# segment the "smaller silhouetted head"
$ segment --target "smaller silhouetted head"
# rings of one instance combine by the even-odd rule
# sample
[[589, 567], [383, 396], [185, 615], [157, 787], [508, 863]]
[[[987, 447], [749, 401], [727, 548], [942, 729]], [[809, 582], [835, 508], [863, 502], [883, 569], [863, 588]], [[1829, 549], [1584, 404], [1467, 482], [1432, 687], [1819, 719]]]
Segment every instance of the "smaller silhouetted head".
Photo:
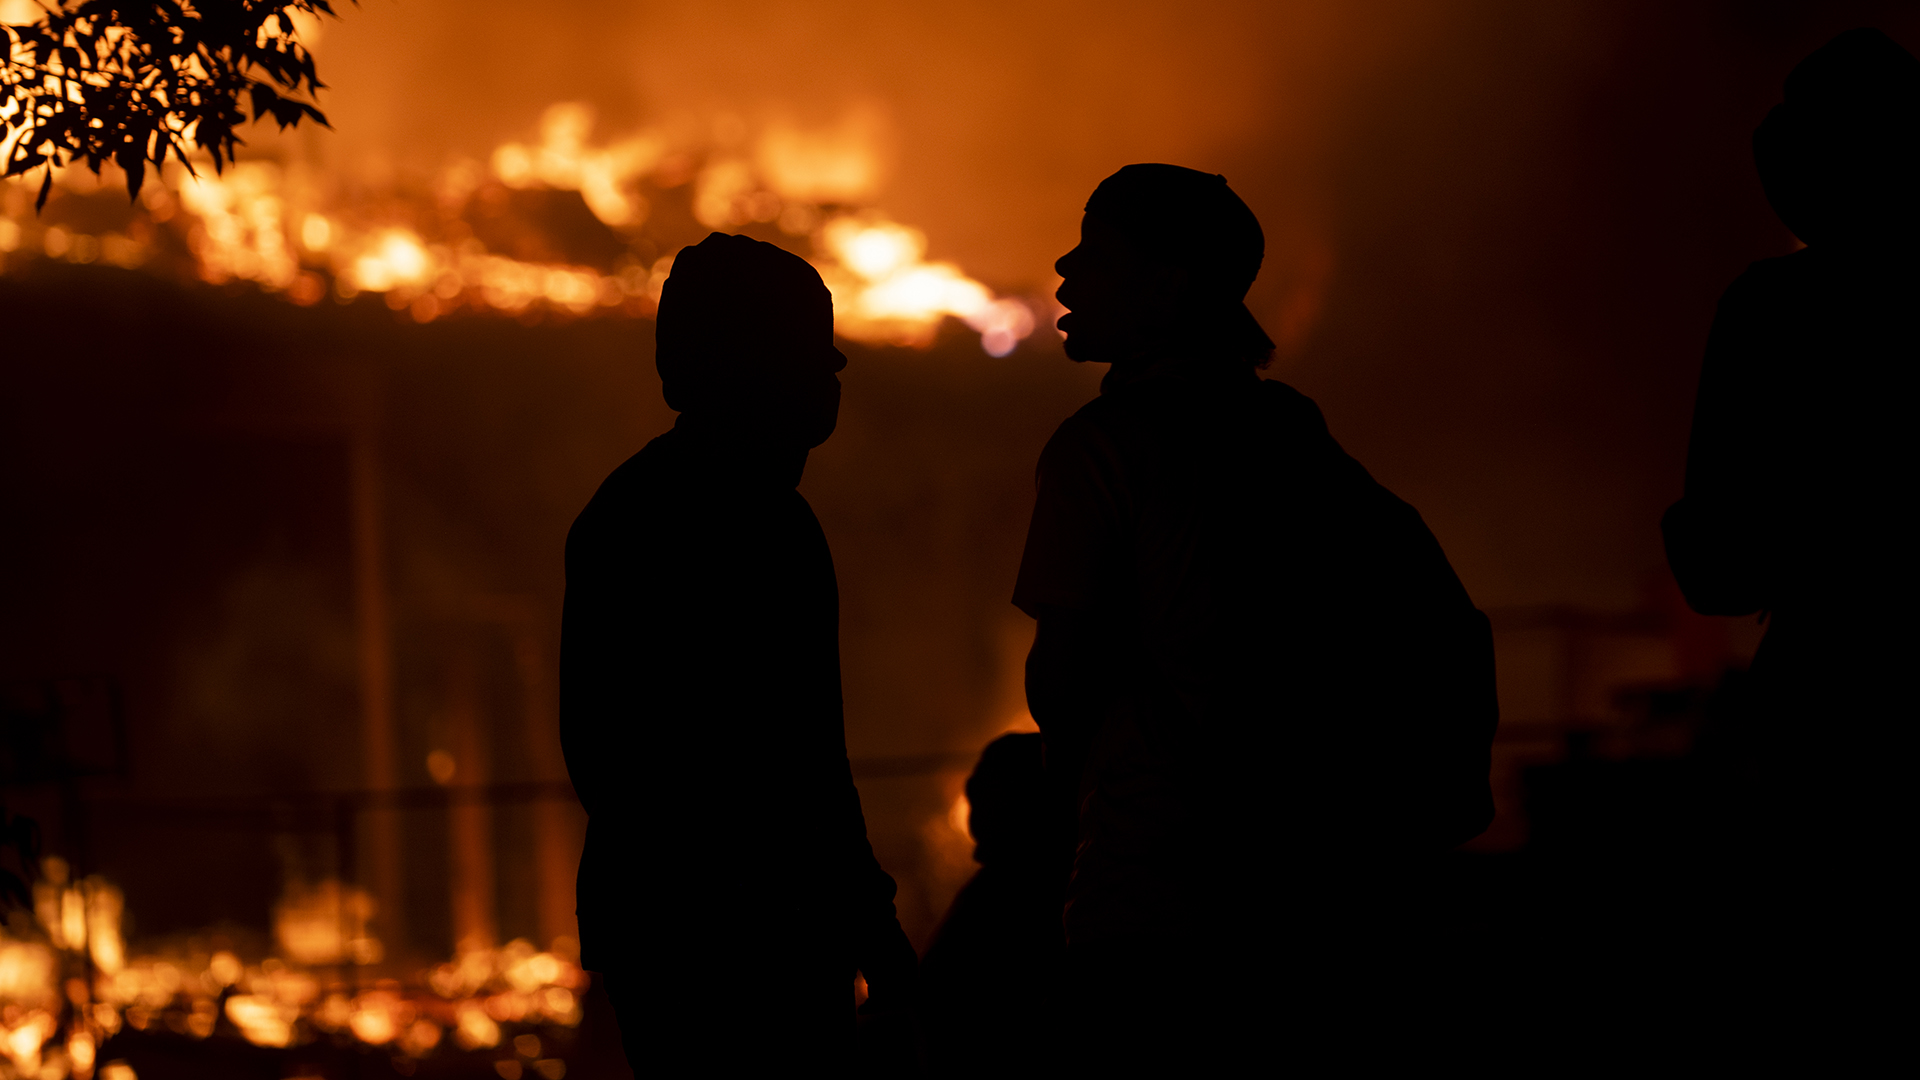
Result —
[[1052, 835], [1049, 831], [1048, 804], [1041, 736], [1037, 733], [1009, 733], [987, 745], [964, 788], [970, 806], [969, 831], [977, 844], [975, 856], [983, 865], [1040, 861], [1049, 854]]
[[1055, 264], [1063, 280], [1055, 296], [1068, 310], [1057, 325], [1067, 336], [1065, 350], [1074, 361], [1121, 362], [1180, 351], [1264, 364], [1275, 347], [1243, 302], [1264, 257], [1264, 236], [1256, 217], [1221, 176], [1166, 164], [1128, 164], [1100, 184], [1085, 207], [1080, 243]]
[[841, 386], [836, 375], [846, 366], [845, 356], [834, 346], [832, 299], [817, 271], [801, 258], [775, 246], [743, 236], [712, 233], [698, 245], [680, 250], [662, 292], [656, 324], [656, 362], [668, 406], [682, 413], [724, 423], [776, 443], [812, 448], [830, 436], [836, 423]]
[[1879, 30], [1864, 28], [1845, 32], [1807, 57], [1786, 79], [1783, 104], [1775, 107], [1755, 132], [1753, 142], [1756, 165], [1771, 205], [1784, 223], [1806, 244], [1867, 245], [1914, 240], [1920, 216], [1920, 61]]

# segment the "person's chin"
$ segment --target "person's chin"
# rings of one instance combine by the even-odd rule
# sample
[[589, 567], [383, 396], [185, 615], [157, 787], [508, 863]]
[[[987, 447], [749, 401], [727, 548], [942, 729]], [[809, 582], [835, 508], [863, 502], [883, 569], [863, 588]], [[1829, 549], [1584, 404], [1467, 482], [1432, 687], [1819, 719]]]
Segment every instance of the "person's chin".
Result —
[[818, 447], [828, 440], [837, 428], [838, 404], [836, 393], [833, 405], [811, 409], [803, 417], [796, 417], [799, 421], [795, 428], [796, 443], [810, 450]]
[[1069, 311], [1056, 320], [1056, 328], [1064, 335], [1063, 348], [1069, 359], [1078, 363], [1111, 363], [1115, 357], [1110, 337], [1099, 332], [1105, 328], [1100, 321], [1091, 319], [1084, 313]]
[[1112, 352], [1100, 338], [1082, 332], [1076, 333], [1069, 331], [1063, 342], [1063, 349], [1069, 359], [1077, 363], [1110, 363], [1113, 359]]
[[837, 427], [837, 422], [830, 421], [822, 425], [816, 425], [802, 440], [807, 450], [816, 449], [827, 441], [834, 433]]

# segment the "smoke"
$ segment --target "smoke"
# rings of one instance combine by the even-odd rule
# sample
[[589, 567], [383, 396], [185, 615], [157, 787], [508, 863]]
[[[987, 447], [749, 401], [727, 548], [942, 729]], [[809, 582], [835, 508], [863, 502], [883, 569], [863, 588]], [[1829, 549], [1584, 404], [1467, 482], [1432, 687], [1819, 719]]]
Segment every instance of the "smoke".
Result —
[[[310, 136], [344, 163], [376, 172], [462, 153], [482, 159], [493, 147], [533, 129], [544, 106], [558, 100], [592, 101], [607, 128], [642, 123], [720, 127], [745, 121], [824, 129], [858, 117], [884, 149], [883, 207], [928, 232], [934, 257], [952, 259], [984, 281], [1012, 288], [1046, 284], [1053, 259], [1073, 243], [1080, 204], [1100, 178], [1129, 161], [1164, 160], [1220, 171], [1263, 198], [1263, 221], [1310, 217], [1329, 136], [1351, 92], [1430, 27], [1433, 6], [1403, 2], [1358, 12], [1336, 3], [1173, 5], [1134, 3], [895, 5], [872, 3], [508, 3], [501, 0], [410, 0], [406, 4], [362, 6], [328, 27], [319, 51], [335, 133]], [[1284, 241], [1295, 229], [1270, 229]]]
[[1788, 249], [1751, 178], [1745, 140], [1796, 58], [1851, 22], [1899, 22], [1885, 5], [1832, 5], [1818, 13], [1679, 9], [1657, 4], [1440, 2], [1170, 5], [1141, 3], [783, 4], [410, 3], [351, 10], [320, 47], [338, 134], [313, 136], [344, 164], [474, 154], [529, 131], [552, 100], [593, 101], [605, 130], [647, 124], [824, 129], [861, 115], [880, 150], [879, 209], [925, 233], [928, 253], [1001, 290], [1048, 288], [1052, 260], [1072, 245], [1083, 200], [1100, 178], [1129, 161], [1162, 160], [1225, 173], [1266, 226], [1270, 254], [1249, 302], [1282, 347], [1275, 373], [1321, 401], [1338, 438], [1382, 479], [1425, 511], [1481, 602], [1631, 606], [1661, 561], [1654, 522], [1677, 492], [1693, 378], [1715, 298], [1746, 261]]

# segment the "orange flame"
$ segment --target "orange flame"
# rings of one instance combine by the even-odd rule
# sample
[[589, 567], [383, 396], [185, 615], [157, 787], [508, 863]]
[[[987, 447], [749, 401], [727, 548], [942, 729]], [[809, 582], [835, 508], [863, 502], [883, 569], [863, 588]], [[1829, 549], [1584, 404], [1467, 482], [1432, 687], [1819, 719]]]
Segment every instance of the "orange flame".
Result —
[[[952, 263], [925, 260], [926, 237], [870, 208], [881, 186], [876, 117], [857, 111], [838, 126], [815, 131], [773, 122], [750, 138], [742, 121], [724, 117], [705, 140], [649, 129], [601, 143], [593, 140], [594, 111], [583, 103], [559, 103], [545, 110], [534, 142], [501, 144], [486, 163], [459, 162], [441, 171], [432, 184], [432, 209], [395, 196], [347, 203], [325, 196], [325, 179], [297, 166], [247, 160], [222, 172], [169, 168], [143, 191], [140, 214], [127, 228], [92, 234], [38, 220], [19, 181], [0, 184], [0, 270], [25, 255], [139, 268], [160, 257], [159, 224], [183, 230], [195, 274], [208, 282], [249, 281], [300, 304], [315, 304], [331, 291], [345, 301], [368, 292], [422, 323], [457, 312], [651, 315], [672, 257], [627, 258], [610, 267], [531, 261], [488, 249], [461, 219], [485, 190], [576, 192], [596, 220], [629, 247], [638, 247], [652, 208], [642, 187], [665, 191], [691, 181], [691, 212], [700, 225], [720, 231], [772, 226], [775, 239], [807, 251], [835, 296], [837, 333], [855, 341], [925, 347], [950, 317], [978, 332], [986, 352], [1003, 357], [1032, 332], [1036, 317], [1026, 301], [997, 295]], [[55, 171], [56, 189], [79, 194], [117, 182], [69, 168]]]
[[[160, 1024], [195, 1040], [211, 1037], [222, 1011], [244, 1039], [261, 1046], [286, 1047], [326, 1033], [389, 1048], [407, 1060], [428, 1056], [449, 1034], [462, 1049], [494, 1048], [509, 1038], [504, 1024], [577, 1026], [582, 1017], [578, 996], [587, 979], [574, 961], [578, 945], [564, 937], [544, 952], [523, 939], [498, 948], [472, 948], [423, 974], [413, 991], [392, 979], [379, 979], [367, 990], [326, 986], [327, 968], [343, 960], [366, 961], [355, 949], [356, 920], [372, 914], [364, 894], [331, 881], [295, 891], [276, 907], [276, 930], [284, 954], [249, 964], [227, 949], [198, 954], [128, 955], [119, 935], [124, 903], [120, 891], [96, 877], [74, 882], [64, 861], [43, 859], [32, 934], [25, 939], [0, 933], [0, 1074], [54, 1079], [129, 1076], [123, 1063], [96, 1063], [99, 1046], [125, 1024], [144, 1030]], [[533, 1066], [557, 1074], [565, 1065], [557, 1059], [542, 1059]], [[538, 1050], [522, 1033], [508, 1041]], [[66, 977], [90, 969], [91, 978]]]

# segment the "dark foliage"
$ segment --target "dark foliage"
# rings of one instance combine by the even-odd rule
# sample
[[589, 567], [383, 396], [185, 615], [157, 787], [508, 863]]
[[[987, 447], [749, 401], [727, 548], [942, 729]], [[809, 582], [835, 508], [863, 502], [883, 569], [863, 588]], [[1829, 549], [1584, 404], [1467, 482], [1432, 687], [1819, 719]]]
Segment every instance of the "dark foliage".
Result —
[[308, 101], [320, 87], [311, 53], [297, 40], [294, 12], [333, 15], [330, 0], [42, 0], [47, 12], [39, 23], [5, 27], [10, 52], [0, 70], [0, 116], [8, 128], [0, 143], [6, 157], [4, 177], [46, 168], [37, 206], [45, 204], [54, 167], [80, 160], [97, 175], [109, 160], [125, 172], [130, 197], [139, 193], [149, 161], [157, 168], [172, 154], [190, 170], [189, 147], [210, 151], [216, 172], [234, 159], [240, 123], [270, 116], [284, 129], [308, 118], [325, 125], [325, 116]]

